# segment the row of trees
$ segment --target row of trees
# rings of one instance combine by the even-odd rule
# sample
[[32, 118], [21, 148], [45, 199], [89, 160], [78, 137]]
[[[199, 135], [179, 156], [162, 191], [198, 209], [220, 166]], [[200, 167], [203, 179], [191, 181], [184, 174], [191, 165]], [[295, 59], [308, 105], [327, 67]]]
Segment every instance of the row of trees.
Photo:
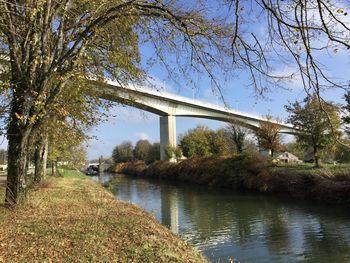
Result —
[[215, 131], [203, 126], [199, 126], [186, 132], [184, 135], [180, 136], [179, 148], [182, 152], [185, 157], [200, 156], [204, 156], [219, 155], [224, 156], [231, 155], [237, 152], [241, 153], [244, 151], [250, 152], [257, 151], [257, 148], [252, 140], [247, 139], [248, 130], [232, 124], [223, 129]]
[[124, 162], [135, 160], [143, 160], [148, 164], [160, 159], [160, 143], [155, 143], [151, 144], [148, 140], [138, 140], [134, 148], [131, 142], [127, 141], [120, 144], [115, 147], [112, 154], [112, 158], [115, 163], [119, 163]]
[[[296, 139], [295, 143], [283, 146], [279, 123], [272, 122], [272, 116], [266, 116], [266, 121], [261, 124], [259, 128], [252, 131], [242, 127], [236, 123], [232, 123], [224, 129], [213, 131], [205, 127], [199, 127], [190, 130], [181, 137], [179, 146], [182, 151], [184, 156], [189, 157], [196, 155], [200, 156], [221, 155], [228, 155], [234, 152], [241, 153], [249, 146], [249, 151], [256, 150], [257, 148], [269, 150], [271, 157], [275, 152], [288, 149], [292, 152], [297, 153], [303, 160], [306, 153], [310, 151], [316, 167], [320, 166], [320, 158], [343, 160], [347, 159], [349, 145], [345, 145], [349, 141], [340, 129], [344, 126], [346, 133], [349, 134], [349, 129], [345, 127], [350, 123], [349, 117], [342, 118], [341, 114], [341, 110], [350, 111], [350, 93], [346, 94], [347, 105], [342, 106], [321, 100], [314, 94], [307, 97], [301, 102], [297, 101], [286, 106], [286, 109], [289, 113], [288, 122], [292, 124], [297, 131], [295, 135]], [[249, 134], [254, 136], [257, 144], [254, 148], [254, 143], [250, 140], [246, 140]], [[299, 154], [301, 150], [304, 154]]]
[[280, 130], [278, 124], [267, 122], [261, 125], [260, 129], [252, 131], [235, 123], [231, 123], [224, 128], [215, 131], [203, 126], [199, 126], [186, 132], [184, 135], [180, 136], [179, 150], [181, 151], [185, 157], [200, 156], [210, 156], [214, 155], [225, 156], [229, 156], [235, 154], [259, 152], [259, 148], [269, 150], [271, 155], [276, 151], [284, 150], [285, 148], [281, 141]]
[[[87, 154], [86, 147], [82, 144], [72, 144], [68, 145], [66, 142], [62, 141], [60, 143], [54, 144], [54, 141], [50, 140], [51, 147], [49, 149], [45, 149], [47, 156], [46, 160], [47, 160], [46, 164], [47, 165], [43, 164], [43, 169], [47, 166], [52, 166], [54, 174], [57, 170], [57, 163], [66, 163], [69, 167], [81, 168], [86, 164], [87, 160]], [[33, 148], [31, 148], [28, 154], [28, 165], [30, 166], [41, 159], [35, 155], [39, 153]], [[0, 149], [0, 164], [7, 164], [7, 151], [3, 149]], [[39, 175], [37, 173], [34, 178], [34, 181], [38, 180]]]

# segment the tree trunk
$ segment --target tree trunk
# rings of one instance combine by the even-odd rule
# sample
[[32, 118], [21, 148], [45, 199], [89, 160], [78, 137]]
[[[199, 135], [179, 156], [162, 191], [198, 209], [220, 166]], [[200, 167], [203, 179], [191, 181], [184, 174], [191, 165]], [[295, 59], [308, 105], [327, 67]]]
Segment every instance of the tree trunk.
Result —
[[43, 163], [43, 174], [44, 178], [46, 177], [47, 173], [47, 166], [48, 150], [48, 137], [46, 133], [45, 142], [44, 150]]
[[27, 99], [23, 88], [21, 88], [21, 81], [19, 81], [15, 74], [13, 74], [11, 83], [15, 86], [12, 96], [11, 105], [11, 109], [9, 117], [9, 122], [7, 128], [8, 150], [8, 163], [7, 180], [5, 204], [9, 206], [15, 205], [20, 203], [24, 200], [26, 191], [26, 162], [27, 164], [29, 137], [33, 127], [29, 125], [26, 122], [25, 116], [27, 111], [26, 107]]
[[241, 141], [237, 140], [235, 144], [236, 144], [236, 148], [238, 153], [241, 154], [243, 151], [243, 143]]
[[52, 176], [57, 176], [57, 163], [54, 161], [51, 162], [52, 172]]
[[43, 139], [39, 139], [37, 143], [36, 144], [34, 156], [35, 171], [34, 176], [34, 183], [39, 183], [44, 179], [45, 175], [45, 169], [46, 163], [44, 159], [45, 159], [46, 151], [46, 141], [43, 137]]
[[57, 176], [61, 176], [60, 172], [58, 168], [58, 162], [56, 161], [54, 161], [54, 163], [56, 174]]
[[26, 178], [26, 173], [27, 151], [28, 141], [30, 130], [24, 129], [18, 125], [17, 119], [12, 117], [9, 124], [8, 129], [8, 160], [7, 183], [5, 203], [11, 206], [20, 203], [25, 198]]
[[315, 146], [313, 150], [314, 155], [315, 167], [318, 168], [320, 167], [319, 161], [318, 150]]

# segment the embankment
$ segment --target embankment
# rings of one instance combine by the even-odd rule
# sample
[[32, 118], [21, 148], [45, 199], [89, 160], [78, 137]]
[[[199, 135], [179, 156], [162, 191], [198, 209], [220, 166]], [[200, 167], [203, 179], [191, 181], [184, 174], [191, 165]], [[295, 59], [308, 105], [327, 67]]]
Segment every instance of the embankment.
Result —
[[[29, 193], [30, 197], [27, 203], [12, 210], [6, 209], [0, 202], [0, 262], [205, 262], [204, 258], [190, 246], [156, 221], [154, 217], [134, 205], [116, 200], [113, 195], [106, 191], [103, 187], [81, 175], [77, 177], [68, 173], [66, 178], [51, 178]], [[3, 201], [4, 189], [0, 189], [0, 200]]]
[[235, 157], [229, 158], [212, 157], [204, 158], [191, 158], [178, 163], [170, 163], [166, 161], [159, 161], [147, 166], [141, 161], [127, 163], [121, 166], [117, 172], [138, 176], [163, 179], [186, 182], [217, 187], [223, 187], [238, 190], [248, 190], [271, 194], [276, 193], [282, 193], [309, 199], [318, 200], [329, 203], [340, 203], [350, 205], [350, 173], [349, 169], [330, 170], [325, 168], [321, 169], [306, 169], [302, 167], [299, 169], [290, 169], [290, 167], [277, 167], [261, 156], [240, 155]]

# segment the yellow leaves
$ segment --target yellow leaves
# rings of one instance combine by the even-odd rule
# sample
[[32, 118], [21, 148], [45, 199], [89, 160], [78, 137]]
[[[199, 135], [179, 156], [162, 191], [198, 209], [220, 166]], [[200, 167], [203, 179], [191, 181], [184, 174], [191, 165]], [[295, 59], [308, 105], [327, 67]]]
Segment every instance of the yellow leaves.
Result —
[[348, 13], [343, 10], [345, 9], [340, 8], [339, 9], [338, 8], [336, 12], [339, 14], [343, 14], [345, 17]]
[[21, 121], [24, 120], [24, 116], [19, 114], [16, 112], [15, 115], [17, 119]]
[[29, 118], [29, 122], [32, 124], [36, 122], [42, 118], [45, 114], [45, 112], [42, 113], [33, 115], [30, 117]]
[[37, 108], [44, 105], [44, 102], [41, 100], [37, 100], [34, 102], [34, 106]]

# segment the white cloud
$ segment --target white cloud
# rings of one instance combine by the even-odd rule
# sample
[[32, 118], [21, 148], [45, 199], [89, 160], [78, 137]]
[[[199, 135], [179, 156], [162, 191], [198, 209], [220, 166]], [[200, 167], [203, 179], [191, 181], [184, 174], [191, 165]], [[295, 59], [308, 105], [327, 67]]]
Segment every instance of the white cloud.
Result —
[[134, 123], [147, 122], [154, 121], [158, 121], [158, 116], [154, 114], [128, 106], [122, 105], [117, 105], [110, 109], [109, 113], [110, 117], [108, 118], [109, 122], [114, 123], [123, 122]]
[[219, 98], [217, 94], [214, 92], [212, 88], [208, 87], [202, 93], [202, 98], [201, 96], [200, 100], [208, 101], [206, 102], [212, 103], [217, 105], [221, 105], [222, 103]]
[[142, 132], [139, 132], [135, 134], [138, 139], [141, 140], [147, 140], [151, 141], [151, 140], [150, 136], [146, 133]]
[[145, 82], [146, 86], [146, 88], [152, 88], [157, 90], [166, 91], [172, 91], [172, 88], [164, 81], [153, 75], [150, 75]]
[[[137, 89], [141, 88], [142, 89], [146, 89], [160, 91], [171, 91], [173, 90], [171, 86], [169, 86], [166, 82], [162, 80], [158, 77], [153, 75], [148, 75], [144, 80], [136, 82], [132, 82], [128, 83], [128, 87], [131, 88]], [[118, 85], [118, 83], [114, 81], [110, 80], [107, 82], [114, 85]]]
[[276, 70], [273, 73], [272, 71], [272, 75], [277, 76], [283, 78], [282, 82], [286, 83], [288, 88], [293, 89], [303, 89], [303, 84], [299, 69], [298, 67], [284, 66], [283, 68]]

